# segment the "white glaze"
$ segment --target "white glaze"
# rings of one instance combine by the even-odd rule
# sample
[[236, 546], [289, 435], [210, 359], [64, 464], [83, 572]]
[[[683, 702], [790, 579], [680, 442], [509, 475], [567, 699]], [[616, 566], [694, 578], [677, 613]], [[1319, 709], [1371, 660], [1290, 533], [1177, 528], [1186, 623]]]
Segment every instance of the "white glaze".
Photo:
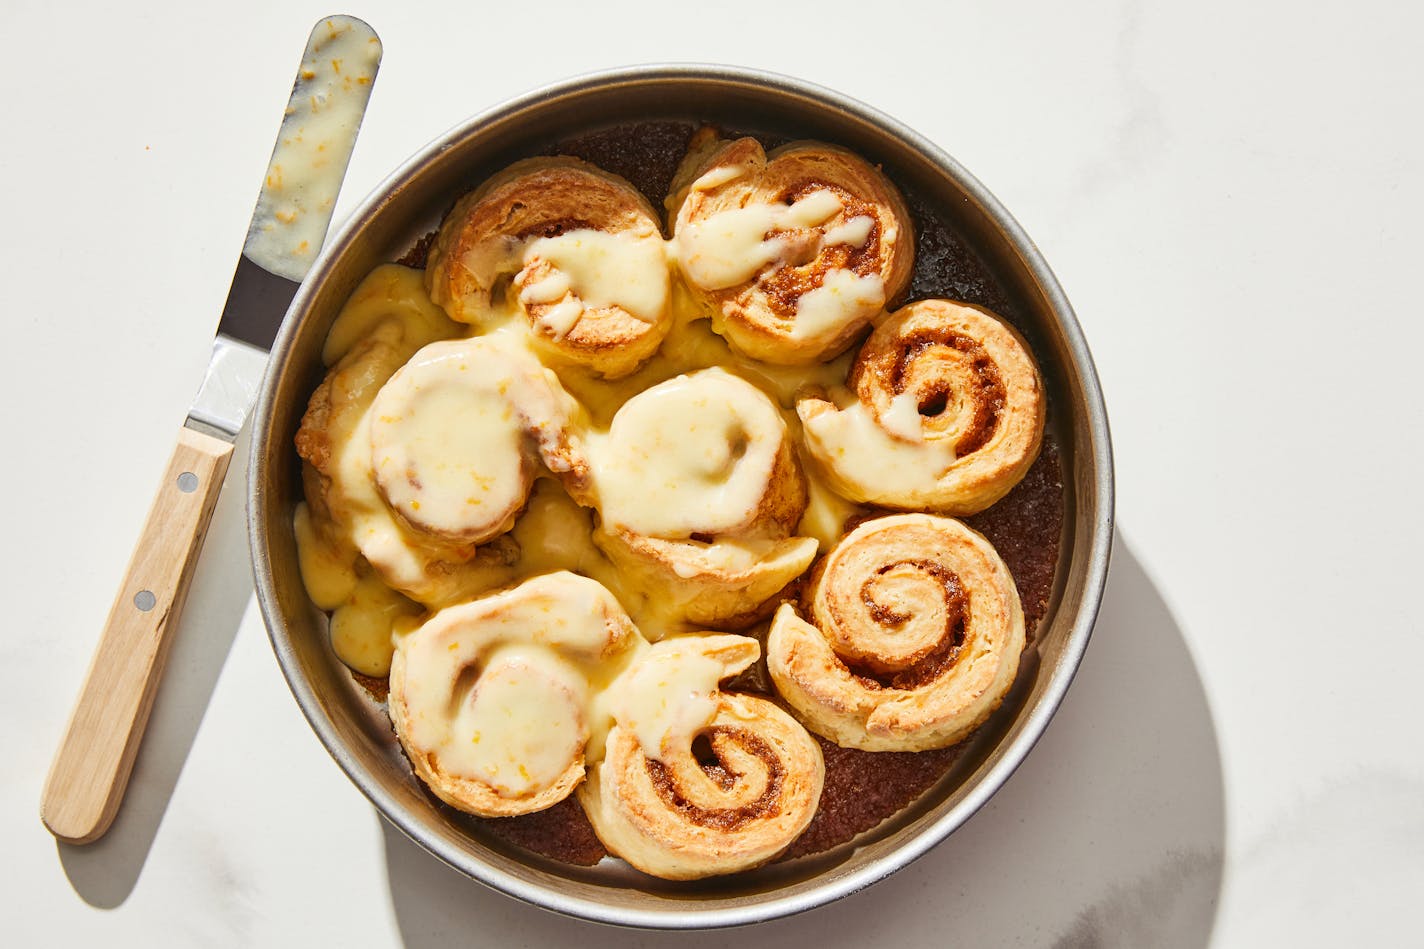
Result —
[[781, 215], [781, 220], [792, 226], [803, 227], [810, 227], [822, 224], [840, 212], [843, 206], [839, 197], [833, 192], [825, 190], [817, 190], [807, 194], [788, 207]]
[[749, 170], [747, 166], [731, 164], [715, 167], [703, 174], [692, 183], [690, 191], [700, 192], [712, 190], [746, 175]]
[[815, 227], [824, 223], [841, 211], [841, 201], [834, 193], [822, 190], [809, 193], [793, 204], [754, 204], [722, 211], [682, 227], [676, 239], [678, 256], [689, 281], [706, 290], [726, 289], [749, 280], [769, 264], [781, 260], [792, 246], [785, 238], [767, 236], [782, 229]]
[[532, 463], [525, 442], [524, 423], [514, 406], [530, 402], [531, 378], [538, 378], [538, 366], [526, 367], [521, 355], [484, 339], [433, 342], [419, 351], [383, 386], [374, 403], [371, 427], [371, 466], [390, 505], [414, 522], [451, 536], [480, 541], [506, 529], [528, 493]]
[[323, 243], [382, 55], [380, 41], [365, 23], [349, 16], [328, 17], [313, 31], [271, 159], [243, 252], [265, 270], [295, 281], [302, 281]]
[[423, 611], [418, 605], [390, 588], [375, 575], [367, 575], [360, 578], [349, 595], [332, 613], [329, 633], [333, 650], [341, 661], [354, 670], [368, 676], [381, 677], [389, 673], [394, 644], [393, 639], [403, 619], [412, 619]]
[[[663, 240], [656, 232], [628, 230], [611, 232], [582, 228], [554, 236], [521, 240], [502, 235], [472, 247], [460, 261], [479, 285], [489, 291], [504, 276], [512, 275], [519, 305], [527, 312], [540, 307], [533, 324], [539, 330], [558, 340], [569, 334], [587, 309], [617, 307], [638, 321], [651, 324], [660, 320], [668, 305], [670, 290], [667, 255]], [[500, 314], [490, 314], [497, 322]]]
[[879, 424], [870, 410], [858, 401], [844, 408], [825, 412], [802, 420], [805, 443], [809, 452], [838, 478], [852, 484], [873, 484], [880, 488], [905, 492], [933, 490], [939, 479], [957, 460], [951, 439], [907, 441], [894, 436]]
[[703, 221], [694, 222], [683, 227], [676, 238], [676, 251], [684, 273], [690, 282], [706, 290], [718, 290], [738, 285], [750, 279], [763, 268], [780, 258], [785, 248], [784, 241], [766, 237], [778, 221], [778, 207], [758, 204], [719, 213]]
[[586, 718], [587, 686], [577, 670], [551, 650], [526, 645], [497, 648], [488, 658], [469, 696], [457, 704], [449, 724], [449, 738], [440, 744], [439, 761], [445, 773], [479, 779], [506, 797], [516, 797], [537, 791], [554, 783], [582, 751], [587, 731]]
[[909, 392], [903, 392], [892, 397], [887, 407], [879, 414], [879, 425], [892, 435], [909, 442], [919, 441], [923, 439], [923, 418], [920, 414], [918, 404], [913, 394]]
[[716, 713], [718, 685], [725, 672], [723, 663], [699, 650], [699, 638], [667, 638], [645, 650], [628, 672], [611, 688], [613, 715], [619, 724], [636, 734], [645, 755], [658, 760], [668, 753], [687, 748], [695, 736], [707, 727]]
[[[655, 323], [666, 309], [669, 291], [669, 280], [663, 242], [657, 234], [630, 231], [608, 232], [590, 229], [576, 229], [553, 237], [537, 238], [524, 247], [522, 256], [525, 274], [542, 270], [541, 263], [553, 270], [539, 279], [525, 283], [523, 275], [516, 277], [515, 284], [524, 286], [519, 297], [525, 304], [556, 301], [568, 294], [571, 302], [581, 303], [581, 309], [616, 306], [644, 323]], [[572, 326], [570, 321], [559, 335], [565, 335]]]
[[852, 218], [827, 230], [823, 237], [823, 243], [828, 246], [832, 245], [845, 244], [855, 247], [862, 247], [868, 240], [875, 223], [875, 219], [868, 215], [861, 215]]
[[323, 537], [313, 522], [308, 504], [304, 501], [297, 505], [294, 513], [293, 528], [304, 587], [315, 605], [321, 610], [332, 611], [345, 602], [355, 589], [357, 579], [354, 569], [355, 554], [345, 555]]
[[820, 286], [801, 295], [797, 301], [796, 316], [789, 335], [794, 339], [811, 339], [836, 332], [839, 328], [858, 319], [871, 316], [880, 310], [885, 303], [884, 282], [878, 274], [860, 276], [846, 269], [832, 269], [825, 274]]
[[755, 517], [786, 434], [785, 422], [772, 402], [757, 388], [724, 370], [715, 367], [668, 380], [631, 398], [617, 413], [606, 437], [591, 445], [594, 477], [605, 523], [649, 536], [672, 538], [687, 537], [696, 532], [713, 534], [742, 526]]

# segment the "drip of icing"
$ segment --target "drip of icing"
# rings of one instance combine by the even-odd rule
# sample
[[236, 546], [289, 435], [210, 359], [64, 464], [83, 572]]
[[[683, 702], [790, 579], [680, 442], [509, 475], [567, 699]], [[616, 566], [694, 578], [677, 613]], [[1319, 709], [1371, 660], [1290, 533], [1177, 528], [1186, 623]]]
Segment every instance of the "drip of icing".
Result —
[[585, 305], [578, 299], [571, 296], [557, 303], [542, 313], [536, 322], [538, 326], [548, 331], [554, 339], [561, 340], [573, 329], [585, 311]]
[[466, 328], [449, 319], [443, 310], [431, 301], [425, 291], [422, 271], [394, 264], [381, 264], [364, 278], [341, 308], [328, 333], [322, 352], [323, 365], [332, 366], [366, 337], [383, 321], [394, 319], [403, 325], [405, 337], [412, 340], [430, 341], [463, 335]]
[[808, 502], [797, 528], [796, 534], [816, 538], [820, 553], [828, 552], [844, 532], [844, 526], [849, 519], [861, 512], [862, 508], [839, 496], [826, 485], [813, 469], [807, 472]]
[[855, 247], [862, 247], [868, 240], [875, 223], [875, 218], [867, 215], [860, 215], [827, 230], [823, 237], [823, 242], [826, 246], [841, 244], [846, 244]]
[[656, 643], [646, 650], [611, 690], [612, 715], [621, 726], [634, 732], [646, 757], [661, 760], [664, 754], [688, 749], [694, 737], [706, 728], [716, 715], [719, 681], [729, 673], [724, 663], [699, 649], [700, 638], [672, 638]]
[[526, 284], [520, 293], [520, 301], [527, 305], [547, 304], [560, 300], [572, 289], [572, 281], [568, 274], [555, 269], [542, 279]]
[[745, 282], [767, 265], [780, 258], [785, 246], [784, 241], [765, 238], [778, 221], [778, 208], [768, 205], [753, 205], [719, 213], [705, 220], [687, 225], [677, 234], [678, 254], [687, 278], [700, 287], [710, 290], [724, 289]]
[[923, 419], [919, 412], [919, 407], [914, 395], [909, 392], [902, 392], [891, 399], [887, 408], [880, 413], [880, 425], [890, 434], [910, 442], [917, 442], [923, 440]]
[[658, 235], [626, 231], [608, 232], [590, 229], [575, 229], [553, 237], [536, 238], [523, 248], [522, 258], [526, 273], [542, 262], [552, 268], [552, 272], [524, 285], [519, 297], [526, 304], [555, 302], [568, 295], [581, 304], [581, 309], [616, 306], [642, 322], [654, 324], [665, 310], [670, 290], [663, 242]]
[[793, 226], [808, 227], [819, 225], [824, 223], [841, 211], [843, 206], [839, 197], [834, 192], [819, 190], [805, 195], [782, 212], [782, 219]]
[[796, 339], [812, 338], [834, 331], [862, 314], [872, 314], [885, 304], [884, 283], [878, 274], [860, 276], [846, 269], [835, 269], [826, 273], [820, 286], [801, 295], [797, 301], [796, 318], [789, 336]]
[[358, 581], [349, 597], [332, 614], [330, 625], [331, 644], [339, 659], [349, 667], [365, 675], [381, 677], [389, 673], [394, 646], [393, 636], [400, 619], [414, 617], [423, 612], [419, 606], [388, 587], [376, 575], [366, 575]]
[[749, 169], [745, 166], [739, 165], [724, 165], [710, 170], [699, 177], [691, 186], [690, 190], [699, 192], [712, 190], [746, 175]]
[[322, 536], [313, 523], [309, 507], [305, 501], [297, 505], [294, 516], [294, 530], [301, 573], [305, 589], [315, 605], [322, 610], [333, 610], [346, 602], [356, 587], [357, 579], [354, 569], [355, 554], [345, 555]]
[[766, 236], [779, 229], [806, 228], [823, 224], [840, 212], [842, 205], [838, 196], [829, 191], [819, 190], [806, 195], [790, 206], [779, 204], [755, 204], [720, 212], [682, 227], [676, 240], [684, 271], [690, 281], [706, 290], [725, 289], [747, 281], [767, 265], [781, 259], [791, 246], [785, 239]]
[[[888, 490], [907, 492], [932, 490], [939, 479], [957, 460], [952, 440], [942, 439], [908, 441], [891, 434], [863, 403], [857, 401], [842, 409], [823, 412], [803, 420], [803, 428], [808, 448], [814, 456], [834, 466], [837, 476], [851, 483], [873, 484]], [[905, 410], [902, 404], [897, 412], [892, 406], [892, 415], [898, 420]]]

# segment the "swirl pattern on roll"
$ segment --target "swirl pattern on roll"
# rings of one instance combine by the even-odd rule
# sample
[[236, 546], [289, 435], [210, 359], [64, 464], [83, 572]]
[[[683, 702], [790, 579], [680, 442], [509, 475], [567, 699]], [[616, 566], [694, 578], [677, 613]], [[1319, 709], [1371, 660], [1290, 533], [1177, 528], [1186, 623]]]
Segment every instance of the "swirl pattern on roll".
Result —
[[567, 797], [584, 775], [586, 745], [592, 732], [589, 710], [593, 678], [642, 641], [636, 630], [611, 593], [594, 581], [565, 571], [537, 576], [509, 590], [440, 611], [419, 628], [401, 637], [391, 668], [389, 710], [397, 734], [418, 777], [441, 799], [464, 811], [483, 816], [510, 816], [542, 810]]
[[758, 659], [757, 641], [740, 636], [716, 635], [667, 640], [652, 646], [628, 675], [675, 681], [680, 669], [702, 679], [704, 702], [692, 707], [698, 718], [688, 721], [686, 702], [678, 706], [684, 718], [675, 729], [657, 727], [658, 708], [644, 697], [638, 708], [616, 708], [603, 760], [593, 767], [578, 796], [598, 836], [610, 850], [640, 870], [667, 879], [693, 879], [752, 868], [773, 859], [801, 834], [816, 812], [824, 779], [824, 763], [819, 745], [798, 722], [767, 699], [717, 690], [716, 681], [741, 671]]
[[735, 628], [753, 621], [762, 604], [808, 567], [817, 547], [813, 539], [790, 537], [806, 506], [806, 489], [787, 427], [777, 407], [758, 388], [722, 369], [707, 369], [670, 379], [635, 396], [618, 411], [606, 436], [595, 444], [593, 472], [601, 523], [595, 540], [616, 564], [644, 587], [670, 591], [683, 620], [719, 628]]
[[870, 751], [914, 751], [946, 747], [963, 739], [1001, 703], [1015, 676], [1025, 641], [1024, 620], [1018, 594], [1010, 571], [987, 540], [957, 520], [928, 514], [898, 514], [866, 521], [845, 536], [819, 564], [809, 594], [811, 625], [787, 603], [775, 615], [767, 641], [768, 669], [778, 690], [809, 729], [842, 745]]
[[743, 355], [781, 365], [823, 361], [843, 351], [863, 328], [907, 287], [913, 264], [913, 236], [910, 216], [898, 191], [879, 170], [848, 150], [817, 142], [794, 142], [766, 154], [754, 138], [720, 143], [709, 129], [695, 136], [670, 200], [679, 266], [688, 286], [712, 316], [713, 328]]
[[904, 306], [878, 326], [859, 351], [848, 380], [856, 401], [840, 410], [830, 399], [813, 393], [797, 401], [808, 451], [838, 492], [855, 501], [904, 510], [926, 510], [955, 515], [973, 514], [990, 506], [1020, 482], [1037, 456], [1043, 435], [1046, 408], [1042, 380], [1027, 347], [1015, 331], [989, 311], [962, 303], [933, 299]]
[[544, 354], [562, 362], [587, 367], [609, 378], [626, 375], [654, 354], [670, 327], [668, 266], [656, 213], [643, 196], [623, 179], [571, 157], [549, 157], [519, 161], [458, 202], [447, 216], [431, 250], [425, 279], [432, 299], [455, 320], [484, 327], [511, 309], [527, 321], [535, 343]]

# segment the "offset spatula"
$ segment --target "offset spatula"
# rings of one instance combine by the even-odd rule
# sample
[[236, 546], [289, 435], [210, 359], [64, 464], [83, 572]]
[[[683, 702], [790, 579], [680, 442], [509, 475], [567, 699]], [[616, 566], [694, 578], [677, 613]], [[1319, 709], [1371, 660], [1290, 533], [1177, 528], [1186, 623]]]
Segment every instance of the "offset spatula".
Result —
[[111, 611], [45, 787], [41, 807], [42, 820], [55, 836], [73, 843], [88, 843], [102, 837], [117, 813], [150, 712], [165, 660], [234, 446], [260, 384], [280, 322], [323, 243], [383, 52], [379, 39], [366, 23], [344, 15], [321, 20], [311, 32], [221, 319], [206, 376], [190, 410]]

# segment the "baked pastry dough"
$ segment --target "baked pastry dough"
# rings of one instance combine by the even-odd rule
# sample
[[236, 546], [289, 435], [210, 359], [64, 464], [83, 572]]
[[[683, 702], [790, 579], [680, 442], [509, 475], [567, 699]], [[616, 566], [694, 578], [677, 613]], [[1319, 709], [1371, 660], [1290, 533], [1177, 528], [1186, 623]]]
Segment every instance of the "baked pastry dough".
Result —
[[389, 709], [396, 733], [418, 777], [441, 799], [464, 811], [483, 816], [509, 816], [542, 810], [565, 798], [584, 775], [585, 746], [590, 736], [591, 677], [596, 679], [642, 640], [613, 596], [595, 581], [564, 571], [535, 577], [512, 589], [440, 611], [420, 627], [400, 638], [391, 667]]
[[807, 568], [817, 549], [814, 539], [790, 537], [806, 506], [806, 491], [784, 418], [774, 404], [756, 387], [718, 367], [674, 378], [637, 394], [617, 412], [606, 436], [593, 443], [593, 472], [601, 523], [594, 540], [626, 575], [671, 608], [669, 619], [718, 628], [736, 628], [753, 622], [761, 605]]
[[527, 322], [537, 348], [558, 361], [587, 367], [611, 379], [630, 373], [655, 352], [671, 326], [668, 266], [656, 212], [643, 196], [623, 179], [573, 157], [544, 157], [517, 162], [456, 203], [445, 220], [431, 250], [425, 279], [432, 299], [456, 321], [487, 327], [511, 309]]
[[901, 514], [868, 520], [844, 537], [819, 565], [810, 590], [810, 613], [815, 625], [803, 621], [789, 603], [774, 616], [767, 643], [768, 668], [776, 687], [807, 727], [843, 746], [873, 751], [914, 751], [946, 747], [963, 739], [1001, 703], [1015, 676], [1025, 641], [1024, 617], [1010, 571], [987, 540], [957, 520], [926, 514]]
[[669, 202], [680, 269], [690, 289], [712, 316], [713, 326], [739, 353], [772, 363], [804, 364], [827, 360], [846, 348], [863, 328], [907, 287], [912, 270], [914, 245], [910, 216], [898, 191], [876, 168], [847, 150], [817, 142], [794, 142], [766, 154], [754, 138], [719, 143], [710, 130], [701, 130], [679, 172]]
[[652, 623], [674, 628], [688, 625], [723, 630], [743, 630], [769, 615], [778, 594], [807, 570], [817, 554], [818, 542], [812, 537], [788, 537], [777, 539], [666, 540], [600, 527], [594, 532], [594, 541], [620, 572], [624, 580], [649, 598], [650, 610], [646, 610], [645, 633], [656, 639], [662, 631]]
[[480, 544], [509, 530], [528, 499], [537, 470], [536, 456], [577, 494], [586, 491], [587, 465], [579, 439], [569, 423], [577, 408], [553, 375], [524, 351], [495, 339], [477, 338], [436, 342], [422, 348], [385, 383], [375, 398], [370, 426], [372, 465], [377, 485], [392, 509], [415, 530], [454, 542]]
[[797, 401], [807, 449], [837, 491], [855, 501], [904, 510], [927, 510], [956, 515], [976, 514], [1000, 499], [1022, 479], [1039, 452], [1045, 419], [1045, 398], [1037, 367], [1017, 332], [988, 311], [962, 303], [933, 299], [911, 304], [895, 312], [875, 329], [858, 354], [848, 381], [857, 401], [841, 410], [823, 395], [809, 395]]
[[[767, 699], [717, 690], [717, 682], [746, 668], [759, 657], [757, 641], [739, 636], [713, 635], [669, 639], [652, 646], [626, 675], [628, 702], [614, 704], [614, 724], [608, 735], [604, 759], [591, 768], [587, 782], [579, 788], [579, 798], [595, 830], [608, 849], [642, 871], [667, 879], [693, 879], [747, 869], [771, 860], [800, 835], [815, 814], [824, 781], [824, 763], [819, 745], [793, 718]], [[674, 682], [679, 701], [669, 707], [658, 684]]]

